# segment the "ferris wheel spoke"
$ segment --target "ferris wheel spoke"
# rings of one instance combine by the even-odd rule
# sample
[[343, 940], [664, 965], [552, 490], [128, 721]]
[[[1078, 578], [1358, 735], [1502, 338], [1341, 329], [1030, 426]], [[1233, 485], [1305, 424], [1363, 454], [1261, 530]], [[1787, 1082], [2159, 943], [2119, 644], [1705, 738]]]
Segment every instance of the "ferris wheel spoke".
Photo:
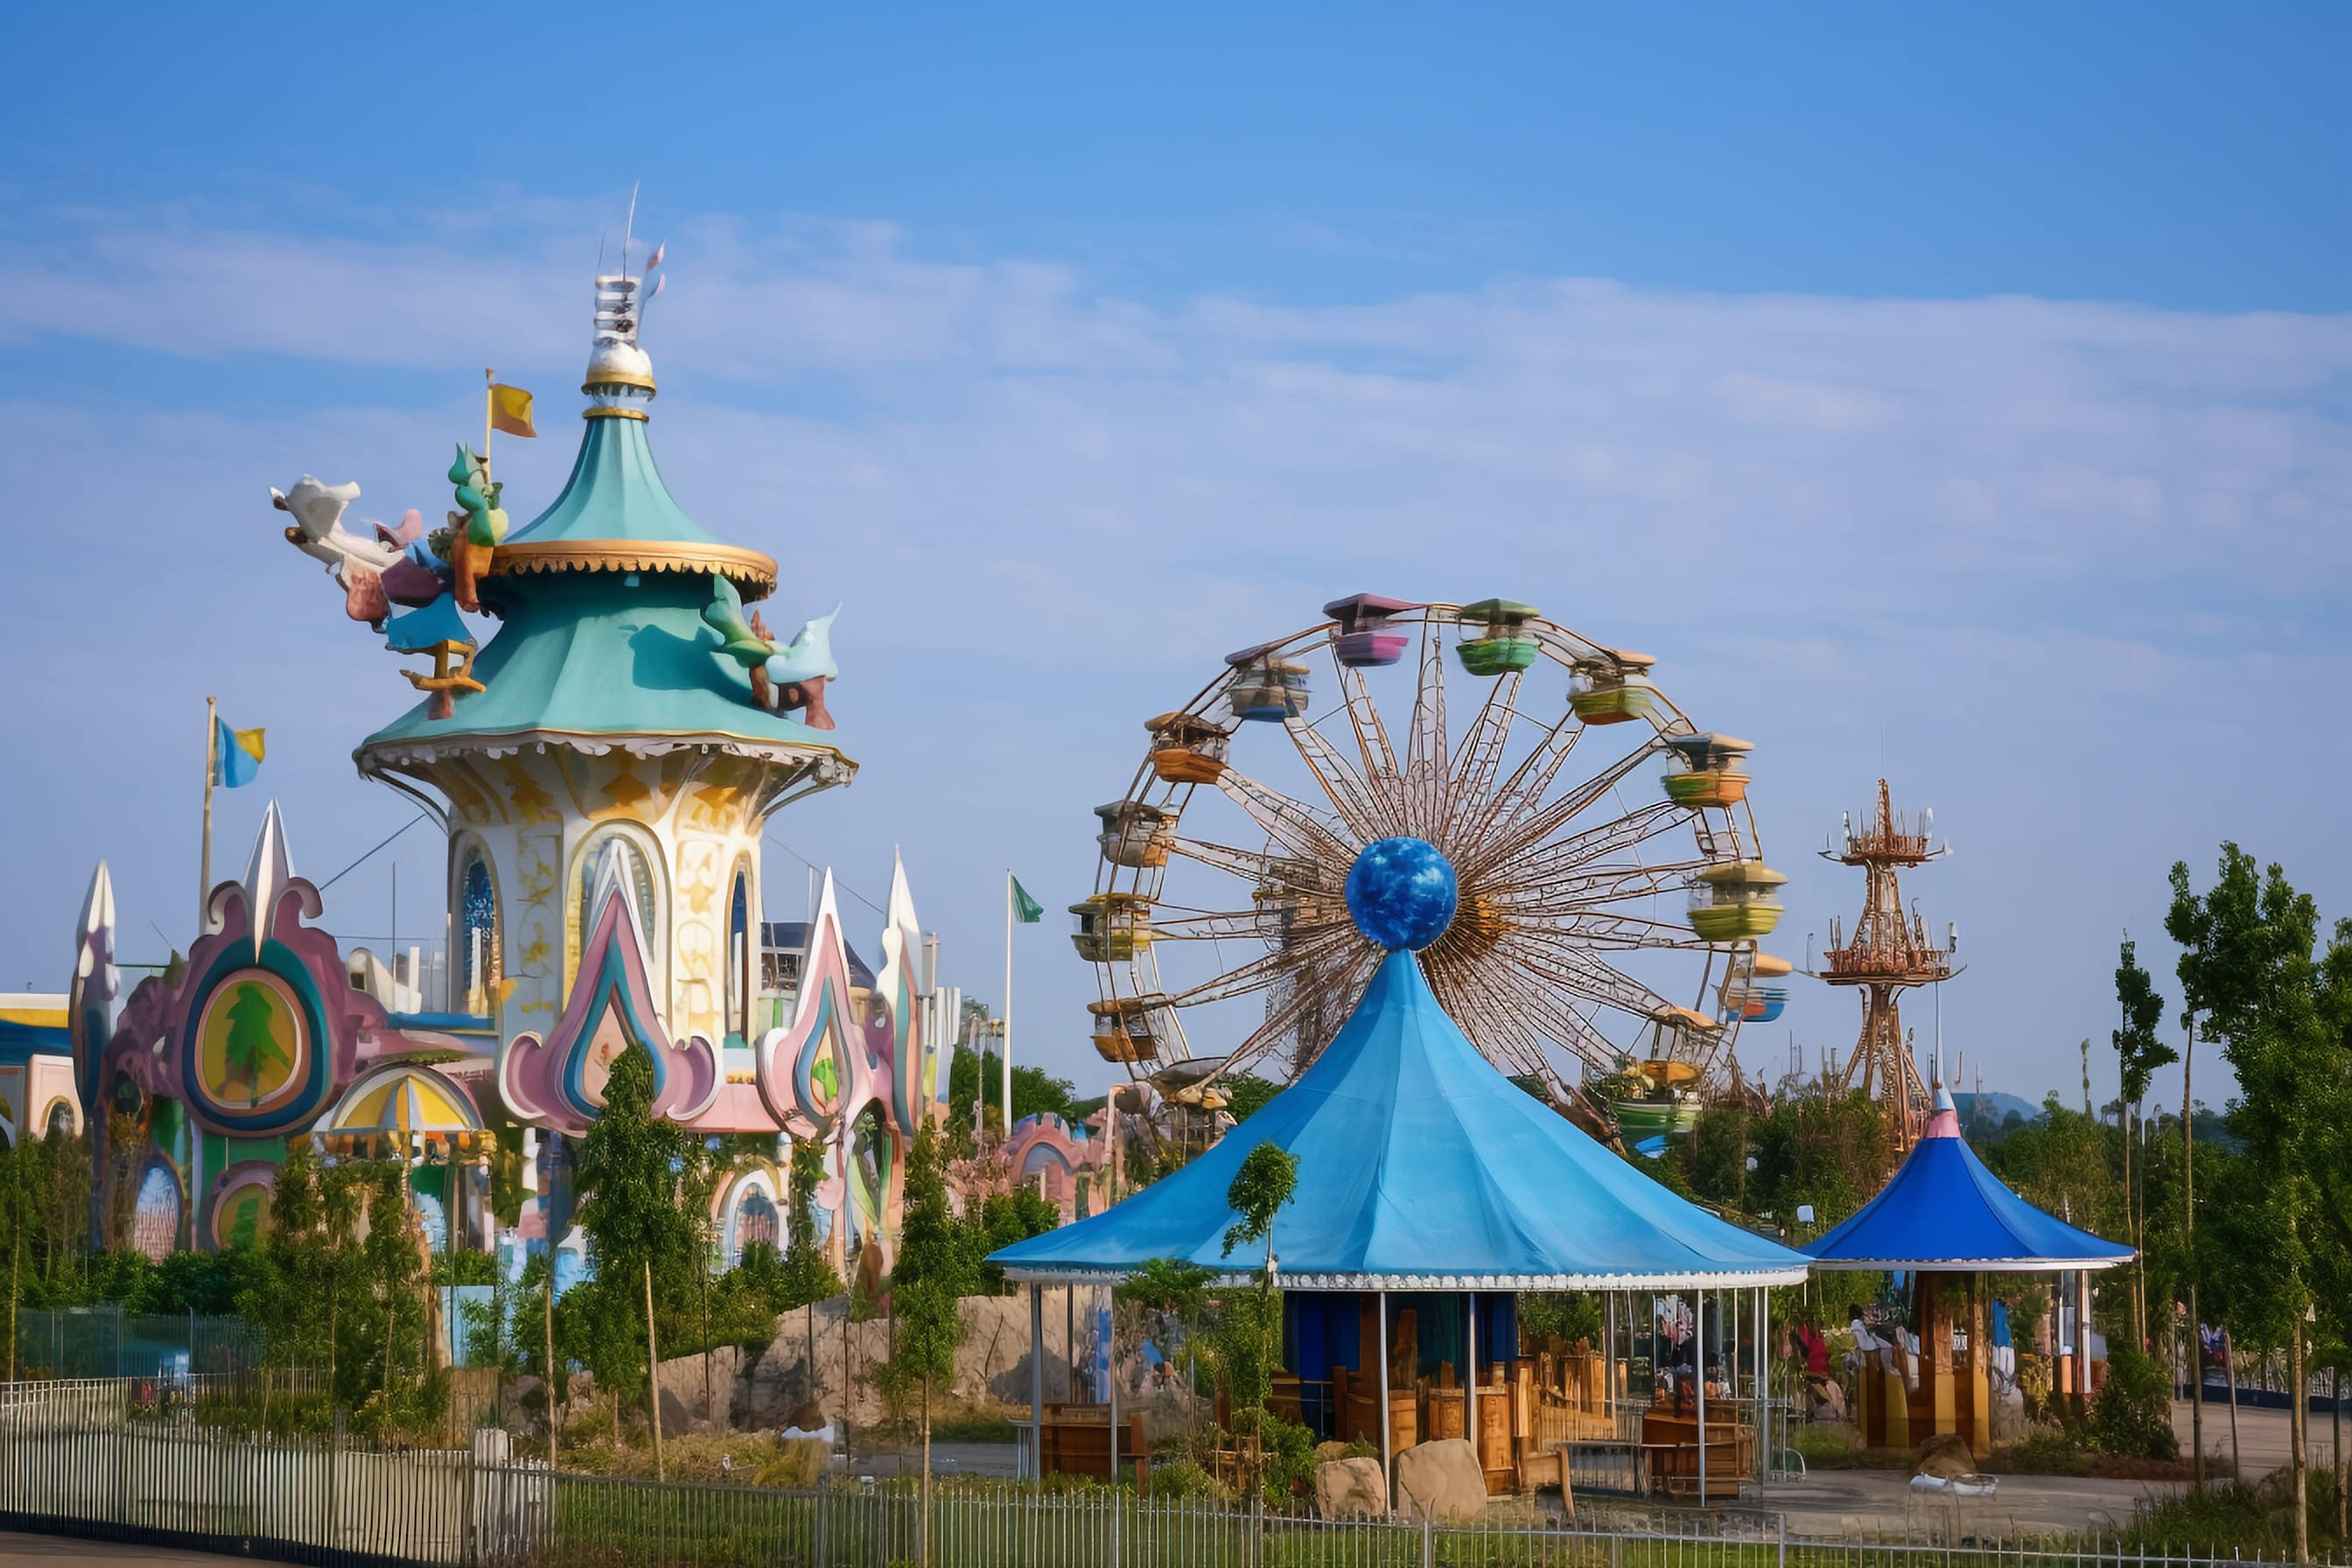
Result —
[[1497, 902], [1521, 917], [1562, 913], [1653, 896], [1685, 886], [1693, 873], [1712, 863], [1699, 858], [1649, 866], [1588, 866], [1558, 874], [1541, 881], [1522, 883], [1496, 898]]
[[1275, 917], [1260, 908], [1243, 911], [1200, 911], [1164, 916], [1164, 906], [1155, 910], [1151, 933], [1155, 941], [1217, 941], [1265, 939], [1275, 926]]
[[[1266, 1019], [1221, 1062], [1217, 1076], [1228, 1076], [1253, 1062], [1297, 1031], [1300, 1025], [1320, 1010], [1330, 1011], [1344, 1018], [1355, 1007], [1369, 967], [1369, 948], [1354, 964], [1335, 968], [1328, 979], [1296, 986], [1269, 1008]], [[1309, 1058], [1328, 1041], [1318, 1040], [1299, 1054]]]
[[1171, 1005], [1192, 1006], [1248, 994], [1273, 987], [1291, 973], [1323, 959], [1327, 953], [1344, 952], [1354, 932], [1337, 924], [1294, 938], [1288, 946], [1277, 946], [1230, 971], [1171, 996]]
[[1361, 669], [1341, 666], [1339, 680], [1363, 762], [1363, 776], [1370, 789], [1381, 799], [1388, 821], [1402, 822], [1403, 800], [1400, 786], [1400, 769], [1379, 708], [1372, 699]]
[[1316, 729], [1299, 718], [1292, 718], [1285, 725], [1307, 765], [1347, 828], [1364, 843], [1388, 836], [1389, 826], [1397, 816], [1380, 800], [1371, 786], [1338, 749]]
[[[1303, 1071], [1332, 1039], [1354, 1010], [1367, 980], [1373, 959], [1371, 951], [1359, 944], [1337, 950], [1297, 971], [1286, 985], [1296, 990], [1307, 1003], [1306, 1009], [1289, 1017], [1288, 1031], [1292, 1043], [1290, 1066], [1293, 1076]], [[1269, 1018], [1278, 1010], [1276, 1001], [1269, 999]], [[1292, 998], [1286, 990], [1279, 999], [1285, 1006]]]
[[1590, 947], [1614, 950], [1662, 949], [1707, 951], [1713, 945], [1698, 938], [1687, 925], [1617, 913], [1590, 910], [1574, 912], [1553, 922], [1552, 929]]
[[1406, 796], [1405, 822], [1414, 835], [1433, 841], [1444, 815], [1448, 791], [1445, 769], [1449, 761], [1447, 737], [1442, 635], [1437, 623], [1424, 621], [1422, 650], [1403, 782]]
[[1517, 719], [1516, 697], [1521, 678], [1520, 672], [1510, 671], [1493, 681], [1470, 733], [1465, 739], [1454, 763], [1456, 808], [1481, 808], [1487, 803], [1513, 722]]
[[[1634, 848], [1661, 833], [1689, 822], [1690, 809], [1664, 799], [1635, 808], [1632, 812], [1565, 837], [1530, 846], [1486, 871], [1519, 882], [1547, 878], [1582, 868], [1598, 859]], [[1698, 864], [1712, 863], [1703, 856]]]
[[1179, 837], [1168, 841], [1171, 853], [1246, 879], [1254, 885], [1265, 881], [1276, 858], [1265, 851], [1246, 849]]
[[1539, 805], [1585, 730], [1570, 712], [1555, 723], [1486, 805], [1475, 820], [1474, 841], [1490, 841], [1500, 828], [1515, 823]]
[[[1534, 852], [1561, 828], [1583, 814], [1611, 792], [1657, 749], [1654, 739], [1525, 817], [1497, 839], [1465, 873], [1475, 877], [1495, 867], [1508, 865], [1528, 853]], [[1641, 816], [1639, 809], [1628, 816]]]
[[1355, 853], [1304, 806], [1228, 767], [1219, 775], [1218, 787], [1271, 836], [1297, 856], [1307, 858], [1327, 858], [1351, 863]]
[[1533, 973], [1590, 1002], [1606, 1005], [1637, 1018], [1650, 1016], [1660, 1007], [1671, 1005], [1664, 997], [1607, 963], [1563, 942], [1551, 942], [1545, 932], [1515, 931], [1517, 943], [1512, 957]]
[[1541, 1075], [1544, 1065], [1540, 1040], [1520, 1022], [1516, 1011], [1519, 997], [1506, 998], [1490, 991], [1486, 983], [1490, 977], [1473, 978], [1458, 971], [1449, 974], [1443, 989], [1433, 977], [1433, 991], [1449, 1016], [1454, 1017], [1484, 1055], [1506, 1058], [1497, 1065], [1518, 1070], [1515, 1076]]
[[1603, 1072], [1613, 1070], [1624, 1048], [1608, 1038], [1589, 1018], [1554, 992], [1543, 986], [1530, 987], [1527, 1008], [1529, 1017], [1558, 1047]]

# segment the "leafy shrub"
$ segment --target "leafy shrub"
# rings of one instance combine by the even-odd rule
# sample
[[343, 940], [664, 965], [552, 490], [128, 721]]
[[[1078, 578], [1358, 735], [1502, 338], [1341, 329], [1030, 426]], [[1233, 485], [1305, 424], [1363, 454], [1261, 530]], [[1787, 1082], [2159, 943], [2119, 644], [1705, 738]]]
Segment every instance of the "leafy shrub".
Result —
[[2152, 1358], [2126, 1345], [2111, 1346], [2106, 1380], [2093, 1402], [2085, 1435], [2090, 1445], [2102, 1453], [2137, 1458], [2171, 1459], [2179, 1456], [2179, 1443], [2171, 1419], [2169, 1374]]
[[777, 1439], [775, 1455], [761, 1465], [753, 1477], [754, 1484], [763, 1488], [805, 1489], [815, 1485], [828, 1454], [828, 1446], [817, 1438]]
[[1206, 1469], [1191, 1458], [1179, 1458], [1164, 1464], [1155, 1463], [1150, 1469], [1149, 1481], [1150, 1493], [1156, 1499], [1222, 1499], [1224, 1491]]
[[2082, 1476], [2090, 1474], [2091, 1458], [2064, 1432], [2044, 1428], [2032, 1431], [2009, 1452], [2009, 1467], [2017, 1474]]

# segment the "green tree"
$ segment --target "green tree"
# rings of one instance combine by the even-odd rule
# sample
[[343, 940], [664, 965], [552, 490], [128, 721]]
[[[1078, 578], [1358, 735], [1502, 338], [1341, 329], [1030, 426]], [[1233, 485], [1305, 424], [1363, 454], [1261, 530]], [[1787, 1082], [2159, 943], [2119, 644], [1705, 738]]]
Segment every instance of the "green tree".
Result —
[[[2314, 1311], [2314, 1284], [2332, 1273], [2330, 1252], [2338, 1232], [2324, 1166], [2344, 1154], [2342, 1119], [2352, 1065], [2346, 1019], [2352, 984], [2338, 988], [2336, 976], [2352, 976], [2352, 934], [2340, 923], [2326, 954], [2318, 954], [2319, 918], [2315, 901], [2295, 889], [2276, 863], [2262, 868], [2234, 843], [2223, 843], [2215, 884], [2200, 896], [2183, 863], [2174, 866], [2167, 930], [2185, 950], [2179, 966], [2186, 998], [2221, 1041], [2242, 1091], [2229, 1120], [2243, 1143], [2225, 1237], [2234, 1239], [2229, 1285], [2238, 1314], [2259, 1321], [2266, 1339], [2287, 1349], [2291, 1387], [2307, 1386], [2306, 1320]], [[2307, 1404], [2299, 1393], [2292, 1405], [2291, 1463], [2298, 1557], [2309, 1558]]]
[[922, 1460], [919, 1562], [929, 1563], [931, 1481], [931, 1433], [933, 1395], [937, 1385], [952, 1381], [955, 1355], [964, 1334], [958, 1302], [979, 1287], [976, 1231], [961, 1223], [952, 1209], [946, 1184], [941, 1142], [937, 1127], [927, 1117], [916, 1131], [907, 1162], [901, 1226], [890, 1288], [897, 1332], [886, 1376], [899, 1388], [919, 1391]]
[[1224, 1089], [1228, 1098], [1227, 1110], [1237, 1123], [1246, 1121], [1281, 1091], [1281, 1087], [1255, 1074], [1242, 1073], [1225, 1081]]
[[1007, 1288], [1002, 1267], [984, 1261], [989, 1254], [1058, 1227], [1061, 1219], [1059, 1208], [1031, 1187], [1020, 1187], [989, 1194], [978, 1206], [977, 1222], [980, 1237], [977, 1249], [982, 1260], [980, 1270], [980, 1288], [990, 1293], [1003, 1293]]
[[1219, 1351], [1235, 1427], [1252, 1438], [1261, 1460], [1268, 1434], [1265, 1404], [1271, 1393], [1281, 1326], [1281, 1298], [1274, 1288], [1278, 1267], [1274, 1234], [1275, 1218], [1296, 1194], [1298, 1167], [1297, 1157], [1270, 1142], [1260, 1143], [1243, 1159], [1227, 1190], [1227, 1202], [1239, 1216], [1223, 1236], [1223, 1254], [1229, 1258], [1237, 1247], [1263, 1244], [1264, 1255], [1255, 1289], [1231, 1294], [1225, 1300]]
[[[2136, 1249], [2145, 1250], [2144, 1212], [2133, 1180], [2132, 1152], [2136, 1142], [2135, 1130], [2155, 1070], [2179, 1058], [2158, 1034], [2164, 1014], [2164, 1000], [2156, 991], [2149, 974], [2137, 963], [2135, 945], [2127, 934], [2123, 941], [2115, 978], [2123, 1025], [2110, 1037], [2118, 1059], [2123, 1112], [2123, 1178], [2128, 1208], [2131, 1237]], [[2136, 1262], [2134, 1277], [2134, 1344], [2145, 1347], [2147, 1338], [2145, 1260]]]
[[[969, 1126], [975, 1100], [984, 1094], [991, 1124], [1003, 1130], [1001, 1113], [1002, 1053], [957, 1051], [950, 1069], [950, 1112], [952, 1120]], [[1039, 1068], [1016, 1063], [1012, 1072], [1013, 1122], [1041, 1112], [1050, 1112], [1074, 1123], [1080, 1120], [1076, 1088], [1069, 1080], [1053, 1077]]]
[[787, 1247], [783, 1258], [784, 1284], [775, 1306], [779, 1313], [841, 1294], [845, 1286], [824, 1253], [816, 1233], [814, 1204], [816, 1190], [824, 1177], [823, 1146], [813, 1139], [795, 1142], [791, 1153], [785, 1222]]
[[650, 1374], [643, 1282], [650, 1269], [656, 1317], [675, 1317], [674, 1329], [688, 1327], [698, 1315], [696, 1288], [700, 1239], [691, 1199], [703, 1147], [675, 1122], [652, 1115], [653, 1064], [646, 1053], [631, 1047], [615, 1057], [605, 1088], [605, 1109], [581, 1141], [578, 1171], [584, 1199], [579, 1213], [595, 1277], [566, 1292], [558, 1304], [559, 1320], [572, 1319], [599, 1392], [614, 1395], [616, 1426], [620, 1407], [644, 1397]]

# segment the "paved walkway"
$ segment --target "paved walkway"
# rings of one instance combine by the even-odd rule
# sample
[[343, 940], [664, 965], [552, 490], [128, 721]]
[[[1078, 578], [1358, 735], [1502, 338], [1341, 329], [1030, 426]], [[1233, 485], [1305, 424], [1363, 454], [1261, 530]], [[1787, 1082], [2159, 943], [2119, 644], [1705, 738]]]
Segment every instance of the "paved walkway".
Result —
[[[1958, 1500], [1968, 1521], [2000, 1526], [2001, 1534], [2094, 1531], [2126, 1522], [2144, 1496], [2180, 1489], [2178, 1484], [2054, 1477], [2002, 1475], [1992, 1498]], [[1765, 1488], [1762, 1507], [1786, 1512], [1791, 1534], [1833, 1539], [1906, 1533], [1922, 1505], [1910, 1494], [1906, 1470], [1818, 1470], [1802, 1480]]]
[[[2291, 1447], [2291, 1426], [2289, 1411], [2242, 1405], [2237, 1410], [2238, 1442], [2246, 1479], [2256, 1479], [2288, 1464]], [[2231, 1413], [2227, 1402], [2207, 1403], [2203, 1418], [2204, 1444], [2207, 1453], [2227, 1458], [2231, 1452]], [[2315, 1468], [2325, 1468], [2333, 1462], [2329, 1414], [2317, 1411], [2307, 1417], [2308, 1462]], [[2188, 1402], [2176, 1402], [2173, 1407], [2174, 1425], [2185, 1455], [2190, 1441], [2192, 1410]], [[2352, 1454], [2352, 1433], [2347, 1433], [2346, 1448]], [[2352, 1428], [2352, 1412], [2347, 1412], [2345, 1426]]]

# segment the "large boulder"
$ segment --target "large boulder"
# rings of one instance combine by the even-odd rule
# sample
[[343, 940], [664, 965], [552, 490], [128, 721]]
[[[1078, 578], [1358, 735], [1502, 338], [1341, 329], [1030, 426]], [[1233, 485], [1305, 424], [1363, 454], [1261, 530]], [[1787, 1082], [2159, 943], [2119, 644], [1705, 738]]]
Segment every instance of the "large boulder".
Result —
[[1426, 1442], [1402, 1451], [1394, 1459], [1397, 1510], [1408, 1518], [1428, 1517], [1440, 1523], [1473, 1522], [1486, 1517], [1487, 1499], [1485, 1477], [1475, 1451], [1466, 1439], [1449, 1438]]
[[1921, 1444], [1914, 1469], [1915, 1476], [1927, 1476], [1948, 1481], [1975, 1473], [1978, 1467], [1973, 1452], [1965, 1438], [1954, 1432], [1932, 1435]]
[[1315, 1466], [1314, 1485], [1318, 1515], [1324, 1520], [1384, 1517], [1387, 1511], [1382, 1468], [1378, 1458], [1362, 1457], [1329, 1458]]

